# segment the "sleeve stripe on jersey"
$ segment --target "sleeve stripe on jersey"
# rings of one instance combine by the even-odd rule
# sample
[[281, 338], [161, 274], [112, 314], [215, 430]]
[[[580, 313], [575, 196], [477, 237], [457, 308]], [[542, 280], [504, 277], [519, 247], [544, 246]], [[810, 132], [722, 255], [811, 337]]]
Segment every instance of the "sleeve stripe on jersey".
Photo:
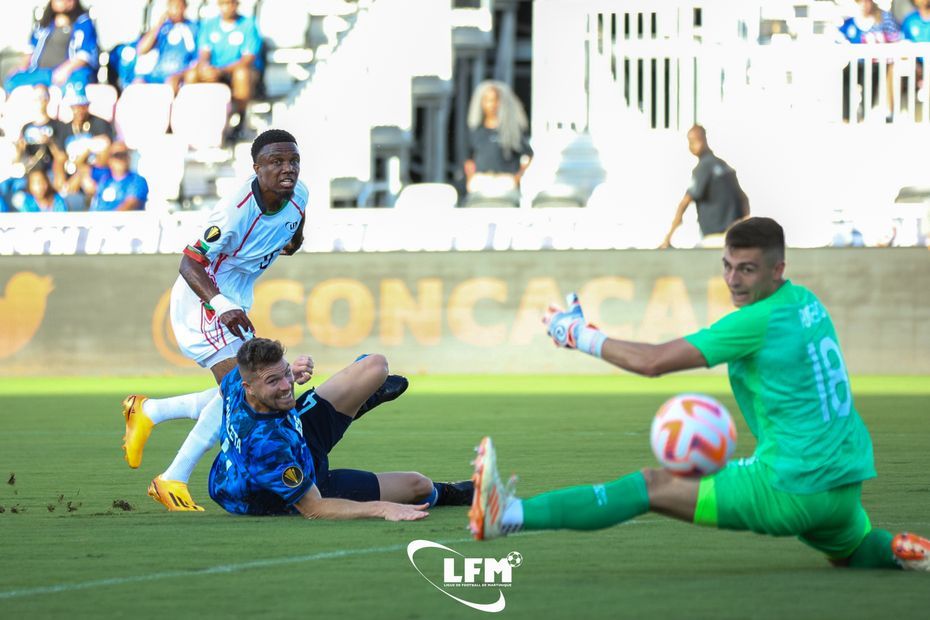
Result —
[[252, 231], [262, 215], [260, 212], [253, 221], [247, 232], [244, 237], [240, 245], [232, 255], [235, 257], [242, 248], [246, 242]]
[[190, 246], [188, 246], [183, 250], [183, 254], [197, 262], [205, 267], [209, 266], [209, 262], [207, 258], [200, 252]]
[[304, 212], [295, 201], [291, 197], [290, 201], [295, 207], [303, 218]]
[[236, 207], [237, 209], [242, 207], [253, 195], [253, 192], [250, 191], [245, 197]]

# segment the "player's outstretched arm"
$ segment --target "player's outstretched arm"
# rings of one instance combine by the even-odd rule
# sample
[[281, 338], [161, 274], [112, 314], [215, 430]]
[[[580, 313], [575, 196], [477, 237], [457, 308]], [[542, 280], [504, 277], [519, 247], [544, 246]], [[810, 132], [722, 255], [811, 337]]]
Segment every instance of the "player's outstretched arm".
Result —
[[246, 332], [254, 333], [254, 327], [242, 308], [222, 295], [207, 273], [204, 265], [185, 251], [179, 269], [180, 274], [199, 298], [210, 305], [216, 313], [221, 323], [225, 325], [233, 335], [241, 339], [246, 339]]
[[425, 511], [429, 504], [411, 505], [380, 501], [360, 502], [336, 498], [323, 498], [314, 484], [303, 497], [294, 505], [305, 518], [313, 519], [345, 520], [363, 518], [381, 518], [388, 521], [411, 521], [426, 518], [429, 513]]
[[657, 376], [671, 372], [707, 366], [704, 356], [698, 349], [684, 339], [678, 339], [658, 345], [613, 339], [586, 322], [578, 297], [573, 293], [567, 296], [568, 309], [564, 310], [551, 305], [543, 319], [547, 332], [557, 346], [580, 350], [630, 372], [646, 376]]

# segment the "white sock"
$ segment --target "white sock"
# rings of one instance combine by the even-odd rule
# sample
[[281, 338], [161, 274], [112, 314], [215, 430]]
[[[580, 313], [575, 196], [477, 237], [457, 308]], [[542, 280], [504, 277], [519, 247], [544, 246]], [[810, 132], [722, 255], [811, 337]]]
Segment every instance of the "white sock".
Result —
[[204, 391], [174, 397], [158, 399], [148, 399], [143, 402], [142, 408], [143, 412], [155, 425], [167, 420], [187, 418], [197, 420], [201, 412], [214, 397], [218, 394], [219, 388], [215, 387]]
[[187, 483], [194, 469], [201, 458], [217, 443], [220, 436], [222, 420], [222, 397], [218, 392], [202, 410], [196, 424], [187, 437], [178, 452], [174, 460], [162, 475], [162, 478]]
[[507, 505], [501, 520], [501, 529], [506, 533], [511, 533], [522, 529], [524, 518], [522, 500], [515, 498]]

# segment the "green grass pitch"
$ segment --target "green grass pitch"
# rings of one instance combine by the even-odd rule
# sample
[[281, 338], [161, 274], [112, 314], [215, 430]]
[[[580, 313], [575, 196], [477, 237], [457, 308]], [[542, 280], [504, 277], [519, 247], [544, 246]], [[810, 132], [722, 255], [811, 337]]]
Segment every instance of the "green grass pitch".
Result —
[[[820, 556], [797, 541], [710, 530], [647, 515], [627, 524], [595, 533], [554, 532], [525, 534], [480, 544], [468, 539], [465, 508], [434, 509], [424, 522], [398, 524], [380, 521], [308, 522], [298, 518], [250, 518], [227, 515], [208, 499], [206, 480], [211, 458], [203, 461], [191, 482], [192, 495], [208, 508], [204, 514], [169, 514], [144, 494], [149, 480], [167, 465], [192, 424], [188, 421], [169, 422], [155, 429], [139, 471], [128, 470], [121, 456], [119, 402], [128, 391], [145, 390], [152, 395], [170, 395], [208, 386], [205, 379], [0, 379], [0, 618], [95, 617], [163, 618], [167, 617], [462, 618], [483, 616], [436, 591], [408, 562], [405, 546], [417, 538], [443, 543], [466, 556], [499, 558], [516, 549], [525, 558], [506, 590], [505, 618], [925, 618], [930, 600], [930, 574], [831, 569]], [[494, 436], [503, 473], [519, 472], [522, 496], [572, 484], [605, 481], [654, 462], [647, 440], [651, 416], [665, 397], [680, 391], [701, 390], [717, 394], [735, 412], [735, 404], [720, 376], [688, 376], [650, 380], [617, 375], [605, 377], [414, 377], [407, 395], [361, 419], [332, 454], [332, 465], [385, 471], [418, 470], [440, 481], [468, 478], [473, 447], [484, 433]], [[926, 406], [930, 383], [926, 377], [861, 377], [852, 382], [858, 407], [873, 433], [879, 477], [864, 486], [864, 502], [876, 527], [930, 533], [930, 461]], [[479, 603], [496, 599], [496, 590], [455, 591]], [[751, 439], [740, 418], [739, 456], [752, 452]], [[131, 512], [113, 506], [117, 499], [130, 503]], [[441, 582], [441, 568], [431, 576]]]

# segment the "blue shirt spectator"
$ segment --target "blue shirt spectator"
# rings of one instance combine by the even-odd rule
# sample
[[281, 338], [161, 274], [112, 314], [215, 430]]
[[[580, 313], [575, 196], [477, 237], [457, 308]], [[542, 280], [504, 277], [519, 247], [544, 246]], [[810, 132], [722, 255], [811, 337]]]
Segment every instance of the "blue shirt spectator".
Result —
[[79, 0], [50, 0], [30, 38], [31, 51], [21, 69], [7, 78], [4, 86], [8, 92], [20, 86], [42, 84], [46, 86], [81, 88], [94, 79], [94, 73], [98, 65], [98, 47], [95, 27]]
[[90, 180], [95, 188], [90, 210], [95, 211], [140, 210], [144, 209], [149, 190], [146, 180], [140, 175], [130, 170], [129, 165], [129, 154], [123, 142], [116, 142], [111, 145], [109, 153], [107, 168], [92, 167], [90, 173]]
[[165, 14], [154, 28], [140, 38], [137, 47], [138, 54], [142, 56], [151, 52], [158, 57], [150, 71], [144, 73], [138, 69], [141, 62], [137, 61], [136, 73], [144, 81], [150, 83], [167, 83], [177, 90], [183, 73], [196, 61], [198, 48], [196, 25], [184, 17], [187, 6], [186, 0], [170, 0]]
[[856, 0], [861, 10], [861, 14], [846, 19], [840, 28], [841, 35], [849, 42], [854, 44], [869, 43], [891, 43], [901, 40], [902, 36], [900, 28], [891, 13], [880, 9], [873, 0]]
[[24, 196], [20, 211], [25, 212], [64, 212], [68, 210], [63, 199], [54, 189], [45, 171], [38, 168], [32, 170], [27, 176], [27, 190]]
[[213, 67], [223, 68], [235, 63], [245, 56], [250, 55], [258, 59], [261, 48], [261, 39], [254, 19], [240, 15], [236, 15], [233, 21], [227, 21], [221, 16], [206, 20], [201, 24], [198, 40], [198, 47], [201, 52], [210, 52], [209, 62]]
[[905, 38], [910, 41], [917, 42], [930, 42], [930, 0], [913, 0], [916, 10], [906, 16], [902, 23], [901, 29]]

